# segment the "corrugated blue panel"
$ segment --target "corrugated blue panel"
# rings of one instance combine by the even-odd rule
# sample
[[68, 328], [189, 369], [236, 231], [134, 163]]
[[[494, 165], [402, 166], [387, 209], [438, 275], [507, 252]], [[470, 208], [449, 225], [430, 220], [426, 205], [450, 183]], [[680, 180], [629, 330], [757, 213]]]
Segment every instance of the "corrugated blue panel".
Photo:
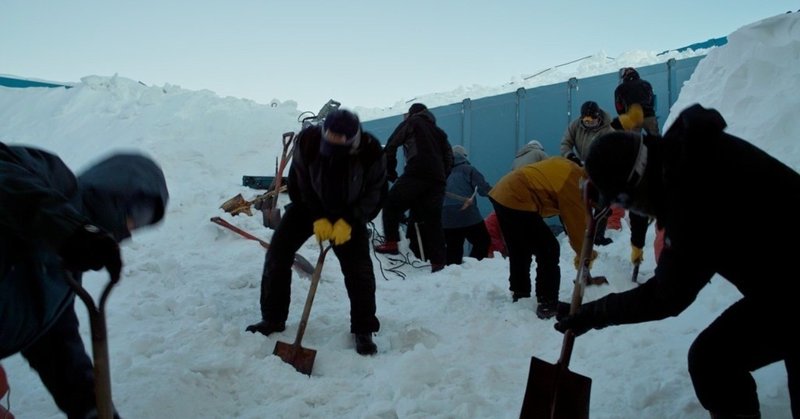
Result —
[[[482, 172], [489, 183], [493, 184], [509, 171], [516, 150], [514, 146], [517, 135], [518, 119], [518, 102], [516, 92], [479, 99], [471, 102], [471, 111], [465, 114], [470, 117], [470, 138], [465, 139], [464, 145], [468, 152], [468, 158], [473, 166]], [[484, 217], [492, 211], [491, 203], [485, 198], [481, 198], [476, 201]]]
[[514, 146], [515, 151], [506, 158], [506, 170], [508, 170], [517, 149], [532, 140], [538, 140], [544, 147], [548, 155], [558, 155], [558, 149], [561, 137], [569, 121], [568, 108], [568, 87], [567, 82], [553, 85], [544, 86], [527, 90], [523, 98], [525, 112], [523, 116], [525, 129], [524, 135]]

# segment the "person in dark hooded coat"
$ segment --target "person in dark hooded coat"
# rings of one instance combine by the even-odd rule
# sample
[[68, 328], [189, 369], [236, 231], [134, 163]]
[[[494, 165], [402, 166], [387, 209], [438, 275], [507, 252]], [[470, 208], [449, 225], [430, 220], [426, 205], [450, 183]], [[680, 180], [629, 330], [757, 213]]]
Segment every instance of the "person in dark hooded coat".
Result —
[[[418, 222], [423, 245], [422, 253], [430, 260], [432, 272], [437, 272], [445, 266], [446, 259], [444, 234], [441, 223], [442, 204], [445, 193], [447, 179], [453, 167], [453, 152], [446, 133], [436, 125], [436, 119], [426, 106], [418, 102], [411, 105], [404, 121], [400, 123], [390, 137], [384, 149], [387, 161], [387, 172], [388, 180], [394, 182], [390, 190], [383, 208], [382, 219], [386, 242], [374, 248], [377, 253], [398, 254], [399, 224], [404, 213], [410, 209], [415, 222]], [[405, 165], [402, 175], [398, 176], [396, 169], [397, 163], [397, 149], [402, 146], [404, 151]]]
[[490, 236], [475, 200], [477, 195], [488, 196], [491, 187], [486, 181], [482, 173], [470, 164], [467, 158], [466, 149], [460, 145], [455, 145], [453, 151], [455, 164], [448, 178], [445, 198], [443, 203], [442, 220], [446, 244], [446, 264], [461, 264], [463, 260], [464, 244], [466, 239], [472, 246], [469, 256], [478, 260], [487, 257], [491, 241]]
[[[760, 411], [756, 385], [751, 372], [782, 360], [787, 371], [793, 418], [800, 418], [800, 343], [796, 306], [800, 288], [795, 260], [800, 252], [800, 223], [795, 222], [800, 191], [800, 173], [746, 141], [724, 132], [726, 122], [716, 110], [694, 105], [683, 110], [661, 139], [630, 132], [615, 132], [596, 139], [586, 160], [586, 172], [606, 204], [617, 203], [632, 211], [655, 217], [665, 234], [665, 242], [654, 275], [638, 287], [582, 304], [576, 313], [560, 318], [554, 327], [561, 332], [570, 330], [577, 335], [607, 326], [648, 322], [679, 315], [695, 300], [702, 289], [715, 278], [727, 280], [743, 295], [701, 332], [689, 349], [688, 370], [698, 399], [714, 418], [760, 418]], [[774, 224], [741, 228], [742, 196], [769, 203], [768, 215]]]
[[355, 349], [361, 355], [372, 355], [378, 351], [371, 334], [379, 330], [381, 324], [376, 316], [375, 279], [369, 247], [369, 233], [366, 224], [376, 217], [386, 190], [386, 163], [379, 141], [368, 132], [363, 132], [357, 115], [345, 109], [338, 109], [327, 115], [322, 126], [312, 125], [304, 129], [298, 134], [293, 154], [288, 181], [291, 203], [272, 237], [272, 244], [266, 253], [262, 277], [260, 303], [262, 320], [247, 327], [247, 331], [267, 335], [285, 330], [290, 303], [291, 283], [291, 268], [296, 252], [313, 234], [319, 243], [331, 241], [332, 249], [340, 263], [350, 303], [350, 332], [354, 335]]
[[116, 154], [96, 163], [76, 178], [59, 157], [41, 149], [0, 143], [0, 273], [0, 359], [20, 352], [38, 374], [59, 408], [71, 419], [95, 417], [97, 413], [93, 367], [80, 336], [74, 306], [75, 294], [66, 279], [69, 275], [79, 282], [83, 271], [106, 269], [113, 278], [119, 278], [122, 262], [118, 243], [131, 235], [132, 230], [157, 223], [163, 218], [169, 195], [163, 173], [153, 159], [137, 154]]

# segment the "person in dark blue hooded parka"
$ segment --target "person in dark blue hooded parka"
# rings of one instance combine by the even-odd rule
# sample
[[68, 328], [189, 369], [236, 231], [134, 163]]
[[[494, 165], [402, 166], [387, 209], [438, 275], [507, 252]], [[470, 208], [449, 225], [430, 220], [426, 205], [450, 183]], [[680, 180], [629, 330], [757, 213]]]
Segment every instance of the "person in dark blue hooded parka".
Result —
[[454, 165], [452, 170], [448, 177], [442, 212], [442, 224], [444, 231], [446, 246], [446, 264], [462, 264], [465, 240], [469, 241], [472, 246], [469, 256], [480, 260], [487, 256], [491, 240], [490, 236], [475, 200], [477, 195], [487, 196], [491, 188], [480, 171], [473, 167], [467, 159], [467, 153], [463, 146], [457, 145], [453, 147]]
[[93, 366], [80, 336], [74, 306], [75, 293], [65, 278], [70, 275], [79, 283], [83, 271], [106, 269], [112, 277], [119, 278], [122, 267], [119, 242], [130, 236], [131, 230], [156, 223], [163, 219], [168, 193], [163, 171], [150, 158], [136, 154], [115, 154], [95, 164], [78, 177], [55, 155], [37, 148], [0, 143], [0, 359], [20, 352], [38, 374], [59, 408], [71, 419], [96, 417], [96, 408]]

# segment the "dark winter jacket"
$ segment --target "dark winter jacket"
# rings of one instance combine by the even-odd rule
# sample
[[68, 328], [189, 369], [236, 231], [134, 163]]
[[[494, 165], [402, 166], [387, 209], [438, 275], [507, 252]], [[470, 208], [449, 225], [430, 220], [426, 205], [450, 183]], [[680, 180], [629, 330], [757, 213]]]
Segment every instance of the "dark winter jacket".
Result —
[[455, 164], [447, 180], [446, 192], [442, 212], [442, 226], [446, 229], [460, 228], [474, 225], [484, 221], [481, 215], [476, 202], [461, 211], [465, 201], [456, 197], [471, 198], [477, 187], [477, 194], [487, 197], [491, 187], [480, 172], [472, 166], [464, 155], [455, 154]]
[[453, 153], [445, 132], [436, 126], [434, 115], [427, 109], [410, 116], [397, 127], [390, 137], [384, 150], [387, 161], [387, 173], [391, 181], [397, 178], [397, 160], [396, 155], [398, 147], [403, 146], [405, 161], [403, 175], [444, 184], [453, 166]]
[[[657, 221], [665, 230], [665, 243], [654, 276], [642, 285], [627, 292], [610, 295], [581, 307], [593, 313], [596, 328], [615, 324], [643, 322], [677, 315], [693, 302], [702, 288], [717, 274], [729, 281], [749, 300], [764, 309], [795, 313], [793, 306], [800, 290], [800, 282], [795, 264], [800, 248], [800, 223], [794, 221], [797, 216], [797, 198], [800, 194], [800, 174], [746, 141], [723, 132], [725, 122], [717, 112], [694, 105], [683, 112], [662, 139], [648, 141], [648, 158], [664, 164], [648, 164], [646, 175], [648, 182], [658, 182], [663, 184], [655, 205]], [[769, 208], [765, 213], [775, 222], [741, 228], [742, 215], [749, 210], [741, 204], [742, 197], [750, 197]]]
[[638, 103], [642, 108], [644, 118], [655, 116], [655, 98], [651, 84], [648, 82], [639, 78], [623, 81], [614, 91], [615, 108], [618, 115], [627, 113], [630, 106]]
[[379, 142], [370, 133], [362, 132], [359, 141], [343, 155], [338, 154], [327, 156], [320, 152], [322, 138], [320, 127], [310, 126], [299, 133], [294, 148], [288, 181], [290, 197], [293, 205], [303, 210], [314, 219], [326, 217], [333, 223], [341, 217], [351, 225], [365, 224], [373, 219], [379, 212], [388, 188], [386, 181], [386, 161]]
[[[0, 144], [0, 358], [16, 353], [32, 343], [45, 332], [71, 303], [74, 295], [65, 278], [59, 251], [66, 239], [84, 224], [95, 224], [110, 232], [119, 240], [129, 236], [126, 224], [126, 209], [132, 201], [145, 199], [160, 203], [153, 224], [161, 219], [168, 196], [163, 173], [151, 160], [139, 155], [120, 155], [112, 157], [92, 167], [77, 179], [59, 157], [44, 151], [28, 147]], [[76, 272], [72, 276], [80, 281], [80, 273]]]

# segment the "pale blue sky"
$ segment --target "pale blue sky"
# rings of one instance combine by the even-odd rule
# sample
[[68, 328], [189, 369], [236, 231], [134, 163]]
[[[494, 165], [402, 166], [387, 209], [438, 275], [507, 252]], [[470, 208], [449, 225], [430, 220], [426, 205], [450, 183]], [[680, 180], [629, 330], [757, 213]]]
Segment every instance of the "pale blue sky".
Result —
[[741, 26], [800, 7], [796, 0], [693, 0], [612, 2], [566, 0], [536, 1], [405, 0], [299, 1], [247, 0], [225, 1], [120, 1], [80, 0], [47, 2], [39, 0], [3, 0], [0, 4], [0, 73], [53, 81], [74, 82], [87, 75], [118, 75], [154, 85], [171, 84], [194, 90], [209, 89], [222, 96], [245, 97], [264, 104], [274, 100], [297, 100], [300, 109], [315, 111], [331, 97], [347, 106], [384, 107], [422, 95], [475, 85], [494, 86], [588, 55], [603, 52], [611, 57], [632, 50], [661, 51], [728, 35]]

